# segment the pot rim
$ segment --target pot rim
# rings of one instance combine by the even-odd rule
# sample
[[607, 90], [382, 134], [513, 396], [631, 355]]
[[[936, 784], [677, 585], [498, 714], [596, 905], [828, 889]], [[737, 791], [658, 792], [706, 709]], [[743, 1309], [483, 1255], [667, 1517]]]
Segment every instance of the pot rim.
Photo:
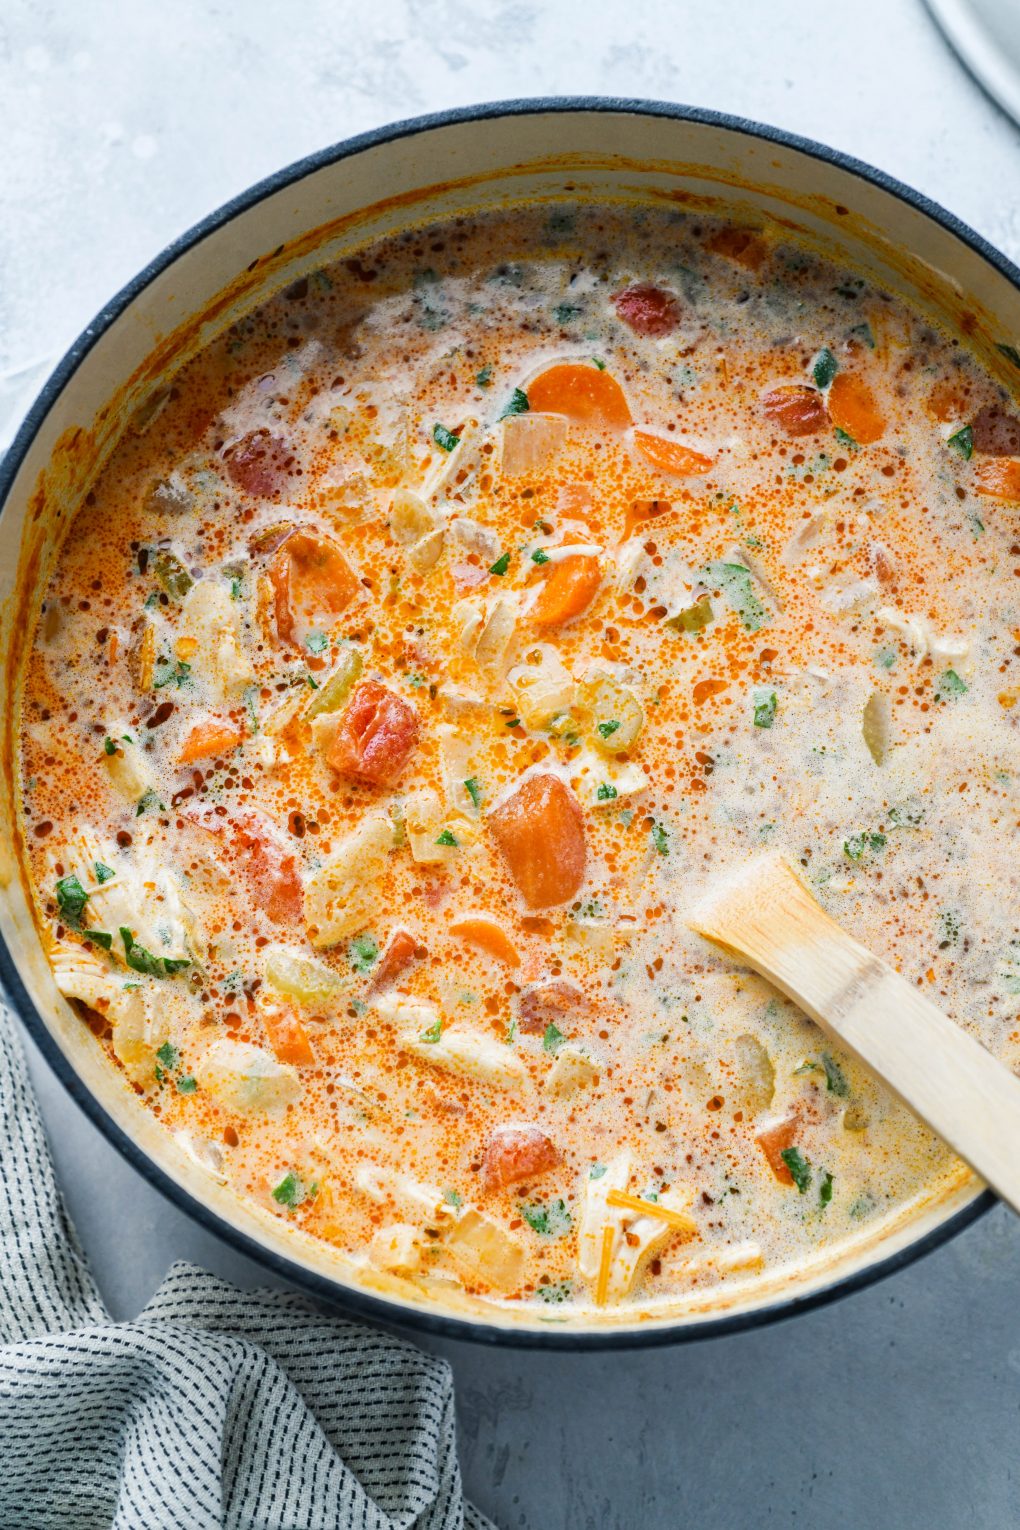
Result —
[[[655, 1321], [620, 1329], [522, 1328], [444, 1315], [386, 1300], [310, 1270], [299, 1261], [269, 1249], [205, 1205], [162, 1169], [115, 1121], [73, 1068], [37, 1009], [20, 976], [4, 936], [0, 935], [0, 995], [9, 998], [26, 1030], [69, 1095], [125, 1161], [189, 1218], [241, 1253], [312, 1296], [389, 1327], [482, 1344], [545, 1350], [588, 1351], [639, 1349], [690, 1342], [752, 1330], [831, 1303], [903, 1269], [963, 1231], [997, 1203], [988, 1189], [905, 1247], [803, 1295], [785, 1297], [743, 1313], [685, 1321]], [[489, 102], [420, 115], [364, 132], [314, 152], [265, 177], [220, 206], [169, 243], [102, 307], [53, 369], [23, 419], [0, 465], [0, 516], [4, 509], [18, 472], [50, 410], [93, 347], [141, 292], [183, 255], [212, 234], [275, 193], [320, 170], [374, 147], [457, 124], [533, 115], [580, 112], [660, 117], [721, 129], [794, 150], [871, 183], [946, 229], [991, 265], [1020, 292], [1020, 269], [982, 236], [940, 204], [866, 162], [802, 136], [729, 113], [651, 99], [595, 96], [552, 96]]]

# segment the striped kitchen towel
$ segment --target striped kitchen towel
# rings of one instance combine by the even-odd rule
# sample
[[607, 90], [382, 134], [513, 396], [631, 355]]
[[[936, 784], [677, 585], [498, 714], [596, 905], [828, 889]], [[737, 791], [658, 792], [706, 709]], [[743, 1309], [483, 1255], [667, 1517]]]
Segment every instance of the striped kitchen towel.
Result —
[[0, 1525], [5, 1530], [284, 1530], [486, 1530], [490, 1522], [464, 1501], [456, 1453], [453, 1383], [448, 1365], [400, 1341], [331, 1316], [295, 1295], [267, 1290], [243, 1293], [193, 1266], [177, 1265], [136, 1321], [117, 1324], [110, 1321], [62, 1203], [11, 1015], [0, 1002], [0, 1440]]

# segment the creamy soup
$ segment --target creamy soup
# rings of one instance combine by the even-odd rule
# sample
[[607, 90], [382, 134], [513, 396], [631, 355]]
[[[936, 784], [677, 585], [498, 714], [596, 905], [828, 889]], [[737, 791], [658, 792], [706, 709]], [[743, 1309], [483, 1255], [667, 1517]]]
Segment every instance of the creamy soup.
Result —
[[22, 730], [24, 832], [43, 934], [59, 985], [147, 1107], [208, 1172], [269, 1212], [417, 1292], [461, 1290], [550, 1314], [657, 1305], [823, 1255], [958, 1172], [947, 1149], [788, 1003], [687, 930], [682, 912], [714, 875], [767, 847], [785, 848], [825, 906], [995, 1052], [1017, 1065], [1020, 938], [1014, 898], [1018, 787], [1020, 423], [1003, 391], [956, 341], [893, 297], [768, 229], [635, 208], [555, 205], [455, 222], [402, 236], [298, 281], [208, 346], [137, 417], [73, 521], [42, 606], [28, 669]]

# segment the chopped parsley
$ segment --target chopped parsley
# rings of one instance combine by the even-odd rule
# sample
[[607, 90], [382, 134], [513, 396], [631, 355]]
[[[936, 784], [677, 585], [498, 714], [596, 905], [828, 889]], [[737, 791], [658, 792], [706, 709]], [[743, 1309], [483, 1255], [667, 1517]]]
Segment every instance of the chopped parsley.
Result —
[[998, 343], [996, 349], [1016, 366], [1020, 369], [1020, 350], [1010, 344], [1004, 343]]
[[98, 861], [93, 863], [93, 867], [97, 882], [101, 886], [116, 876], [116, 872], [104, 864]]
[[541, 1235], [553, 1237], [565, 1235], [571, 1228], [573, 1220], [562, 1198], [539, 1205], [531, 1206], [520, 1205], [519, 1211], [532, 1230]]
[[535, 1292], [541, 1300], [551, 1305], [562, 1304], [571, 1300], [573, 1293], [573, 1286], [570, 1280], [557, 1281], [538, 1285]]
[[374, 964], [379, 954], [378, 944], [370, 934], [362, 934], [354, 938], [350, 943], [348, 953], [350, 964], [354, 971], [361, 973], [367, 972]]
[[819, 1200], [822, 1207], [826, 1206], [831, 1202], [833, 1185], [833, 1174], [829, 1171], [824, 1171], [819, 1189]]
[[902, 804], [891, 807], [888, 815], [891, 826], [898, 828], [917, 828], [924, 819], [925, 813], [922, 803], [916, 798], [909, 798]]
[[754, 726], [758, 728], [769, 729], [773, 726], [777, 711], [777, 696], [775, 692], [762, 693], [754, 704]]
[[860, 862], [867, 852], [877, 854], [885, 849], [887, 841], [886, 836], [879, 832], [871, 832], [863, 831], [849, 837], [843, 844], [844, 853], [849, 860]]
[[443, 1198], [444, 1202], [455, 1208], [459, 1208], [463, 1203], [461, 1195], [455, 1189], [448, 1189], [444, 1191]]
[[171, 685], [179, 688], [188, 683], [191, 672], [191, 665], [183, 661], [160, 660], [154, 665], [153, 678], [153, 689], [160, 689]]
[[165, 808], [153, 788], [148, 788], [139, 800], [136, 809], [136, 816], [140, 816], [149, 809], [156, 809], [161, 811]]
[[953, 910], [943, 910], [939, 916], [939, 950], [945, 949], [959, 942], [960, 936], [960, 916]]
[[543, 1037], [543, 1048], [546, 1052], [555, 1053], [566, 1042], [567, 1038], [553, 1022], [546, 1027]]
[[841, 427], [837, 426], [834, 432], [836, 439], [849, 450], [854, 451], [858, 450], [859, 446], [856, 440], [852, 436]]
[[768, 620], [768, 612], [754, 592], [752, 574], [745, 564], [715, 561], [708, 564], [701, 572], [701, 577], [708, 583], [715, 585], [724, 593], [736, 612], [743, 626], [750, 632], [758, 631]]
[[117, 752], [117, 744], [111, 737], [107, 736], [104, 741], [104, 751], [107, 756], [114, 756]]
[[621, 725], [619, 720], [611, 719], [597, 724], [596, 730], [601, 737], [605, 740], [609, 739], [620, 727]]
[[653, 822], [650, 833], [653, 846], [658, 853], [664, 857], [670, 855], [667, 829], [661, 823]]
[[463, 781], [463, 785], [475, 809], [479, 809], [483, 794], [479, 780], [474, 776]]
[[442, 424], [438, 422], [433, 426], [432, 435], [435, 442], [443, 451], [450, 452], [459, 444], [460, 437]]
[[435, 1044], [440, 1041], [442, 1032], [442, 1020], [440, 1016], [433, 1024], [424, 1031], [419, 1034], [419, 1039], [423, 1042], [430, 1044]]
[[197, 1081], [191, 1074], [178, 1078], [176, 1086], [179, 1093], [188, 1094], [195, 1092], [197, 1089]]
[[838, 370], [838, 362], [830, 349], [826, 347], [817, 352], [810, 365], [810, 373], [817, 387], [823, 389], [830, 385]]
[[838, 1062], [829, 1053], [822, 1053], [821, 1060], [826, 1077], [826, 1090], [840, 1097], [847, 1097], [850, 1092], [849, 1084], [843, 1071]]
[[312, 654], [317, 655], [322, 654], [329, 646], [329, 638], [327, 634], [318, 632], [313, 632], [308, 634], [305, 640], [305, 646]]
[[510, 563], [510, 552], [505, 552], [489, 567], [489, 573], [493, 575], [500, 576], [505, 575], [508, 571]]
[[548, 553], [542, 548], [536, 548], [531, 555], [531, 560], [537, 565], [547, 564], [550, 560]]
[[59, 910], [62, 917], [72, 927], [78, 927], [89, 896], [76, 874], [72, 873], [62, 877], [57, 881], [55, 891]]
[[596, 795], [598, 801], [612, 801], [618, 797], [618, 792], [616, 787], [607, 782], [599, 783]]
[[157, 1049], [156, 1056], [163, 1068], [169, 1071], [174, 1071], [180, 1066], [180, 1054], [178, 1048], [167, 1040]]
[[500, 420], [530, 411], [530, 406], [527, 394], [521, 388], [514, 388], [510, 398], [499, 416]]
[[113, 938], [111, 933], [93, 929], [84, 931], [85, 938], [91, 942], [95, 943], [108, 952], [112, 951], [112, 944]]
[[791, 1147], [783, 1150], [780, 1155], [788, 1170], [800, 1194], [805, 1194], [811, 1182], [812, 1176], [812, 1170], [809, 1161], [803, 1157], [798, 1148]]
[[273, 1199], [289, 1209], [295, 1209], [301, 1205], [307, 1197], [307, 1192], [301, 1179], [294, 1171], [289, 1170], [272, 1190]]
[[973, 431], [970, 425], [966, 425], [956, 431], [948, 437], [947, 442], [948, 447], [956, 452], [965, 460], [970, 460], [973, 452]]
[[580, 306], [567, 303], [561, 303], [556, 305], [553, 311], [556, 322], [561, 325], [565, 325], [580, 317], [583, 311]]
[[874, 661], [878, 666], [890, 671], [894, 666], [898, 657], [896, 649], [888, 646], [876, 651]]
[[449, 828], [444, 828], [436, 839], [434, 844], [445, 847], [458, 847], [459, 841]]
[[126, 963], [132, 970], [155, 977], [171, 976], [191, 965], [190, 960], [159, 957], [154, 955], [135, 941], [131, 931], [125, 927], [120, 927], [119, 932], [123, 941]]
[[870, 326], [866, 321], [851, 328], [849, 332], [851, 336], [859, 340], [869, 349], [875, 350], [875, 340]]
[[475, 381], [478, 386], [485, 388], [490, 387], [493, 376], [493, 369], [490, 365], [486, 365], [477, 373]]
[[944, 702], [966, 694], [969, 688], [967, 683], [950, 667], [940, 677], [935, 694], [935, 701]]
[[606, 371], [606, 362], [601, 358], [593, 356], [591, 360], [593, 364], [599, 371]]

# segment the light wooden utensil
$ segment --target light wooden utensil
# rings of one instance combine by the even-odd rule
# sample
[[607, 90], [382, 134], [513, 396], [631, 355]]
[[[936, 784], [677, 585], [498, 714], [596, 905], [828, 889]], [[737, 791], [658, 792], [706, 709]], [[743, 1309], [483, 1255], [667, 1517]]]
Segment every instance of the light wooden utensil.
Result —
[[760, 856], [723, 878], [687, 916], [689, 926], [735, 955], [775, 985], [830, 1034], [844, 1043], [944, 1139], [1015, 1211], [1020, 1212], [1020, 1080], [887, 964], [862, 946], [822, 909], [787, 859], [781, 855]]

